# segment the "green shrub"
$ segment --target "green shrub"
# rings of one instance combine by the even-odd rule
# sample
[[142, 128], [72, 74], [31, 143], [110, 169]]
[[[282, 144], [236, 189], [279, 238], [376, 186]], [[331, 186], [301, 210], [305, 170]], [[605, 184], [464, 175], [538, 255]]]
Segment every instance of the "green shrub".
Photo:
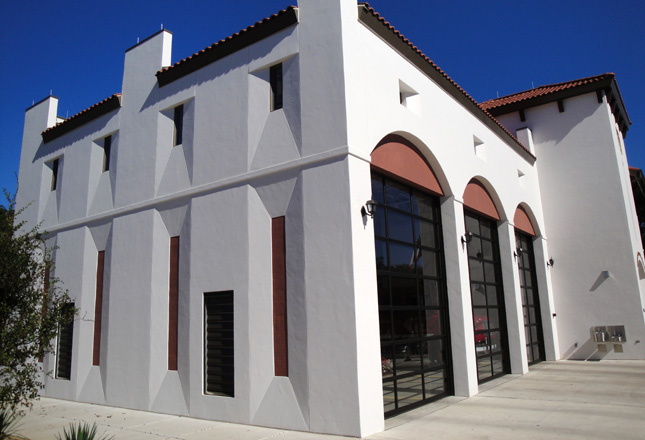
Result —
[[77, 424], [71, 424], [69, 427], [69, 432], [65, 427], [63, 431], [63, 436], [57, 435], [57, 440], [110, 440], [115, 437], [108, 437], [104, 435], [100, 437], [97, 437], [97, 426], [95, 423], [91, 425], [87, 423], [79, 423]]
[[0, 410], [0, 440], [20, 439], [25, 438], [17, 434], [19, 426], [19, 422], [20, 418], [18, 414], [8, 409], [4, 408]]

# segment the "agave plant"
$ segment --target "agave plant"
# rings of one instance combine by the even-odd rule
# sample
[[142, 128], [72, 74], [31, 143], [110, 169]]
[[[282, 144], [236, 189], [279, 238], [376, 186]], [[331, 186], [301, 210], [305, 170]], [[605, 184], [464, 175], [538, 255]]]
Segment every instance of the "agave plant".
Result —
[[0, 440], [21, 439], [25, 438], [17, 434], [19, 427], [19, 421], [20, 417], [17, 413], [13, 412], [6, 408], [2, 408], [0, 411]]
[[65, 427], [63, 430], [63, 436], [57, 435], [57, 440], [111, 440], [114, 438], [113, 436], [109, 437], [106, 435], [100, 436], [102, 437], [97, 437], [97, 426], [95, 423], [91, 425], [87, 423], [80, 423], [76, 424], [71, 424], [69, 427], [69, 432]]

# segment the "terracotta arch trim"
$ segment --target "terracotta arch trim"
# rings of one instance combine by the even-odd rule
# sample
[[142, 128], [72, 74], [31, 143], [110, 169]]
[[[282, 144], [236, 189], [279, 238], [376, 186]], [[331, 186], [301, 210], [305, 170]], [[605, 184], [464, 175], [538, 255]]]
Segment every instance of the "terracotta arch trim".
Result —
[[400, 136], [390, 135], [383, 139], [371, 154], [371, 163], [373, 167], [387, 174], [401, 178], [414, 185], [440, 196], [444, 194], [440, 185], [431, 167], [415, 146], [404, 138]]
[[514, 216], [514, 220], [513, 220], [515, 228], [519, 230], [532, 236], [536, 235], [531, 221], [526, 212], [522, 207], [518, 207], [515, 212]]
[[467, 186], [464, 192], [463, 198], [464, 206], [483, 215], [496, 220], [500, 220], [500, 217], [493, 201], [485, 188], [477, 181], [472, 181]]

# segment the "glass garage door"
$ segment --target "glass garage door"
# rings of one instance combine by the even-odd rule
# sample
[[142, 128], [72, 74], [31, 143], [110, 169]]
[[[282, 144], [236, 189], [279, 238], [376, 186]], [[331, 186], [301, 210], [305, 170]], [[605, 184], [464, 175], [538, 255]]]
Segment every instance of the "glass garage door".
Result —
[[468, 251], [475, 343], [479, 384], [509, 372], [506, 324], [496, 222], [470, 212], [465, 212], [466, 233], [471, 234], [470, 241], [467, 245]]
[[374, 173], [372, 179], [373, 198], [379, 204], [374, 219], [382, 362], [384, 408], [385, 415], [389, 416], [446, 395], [452, 392], [452, 385], [444, 263], [438, 198]]
[[521, 293], [528, 363], [530, 365], [543, 361], [545, 359], [541, 317], [538, 292], [536, 278], [533, 248], [532, 237], [516, 230], [516, 235], [517, 257], [520, 280]]

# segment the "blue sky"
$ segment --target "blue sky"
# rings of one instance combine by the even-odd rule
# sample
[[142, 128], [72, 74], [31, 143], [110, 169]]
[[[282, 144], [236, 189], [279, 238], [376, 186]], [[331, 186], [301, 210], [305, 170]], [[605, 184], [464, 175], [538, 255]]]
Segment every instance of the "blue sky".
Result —
[[[597, 0], [483, 1], [374, 0], [369, 4], [444, 70], [475, 99], [481, 101], [525, 90], [535, 86], [571, 80], [608, 72], [615, 73], [632, 125], [625, 138], [630, 166], [645, 168], [645, 34], [645, 3], [640, 0], [601, 1]], [[121, 90], [124, 51], [160, 29], [162, 25], [173, 33], [173, 63], [296, 2], [287, 0], [208, 1], [68, 0], [0, 0], [0, 187], [14, 191], [19, 163], [25, 109], [52, 93], [59, 98], [59, 116], [71, 116]]]

